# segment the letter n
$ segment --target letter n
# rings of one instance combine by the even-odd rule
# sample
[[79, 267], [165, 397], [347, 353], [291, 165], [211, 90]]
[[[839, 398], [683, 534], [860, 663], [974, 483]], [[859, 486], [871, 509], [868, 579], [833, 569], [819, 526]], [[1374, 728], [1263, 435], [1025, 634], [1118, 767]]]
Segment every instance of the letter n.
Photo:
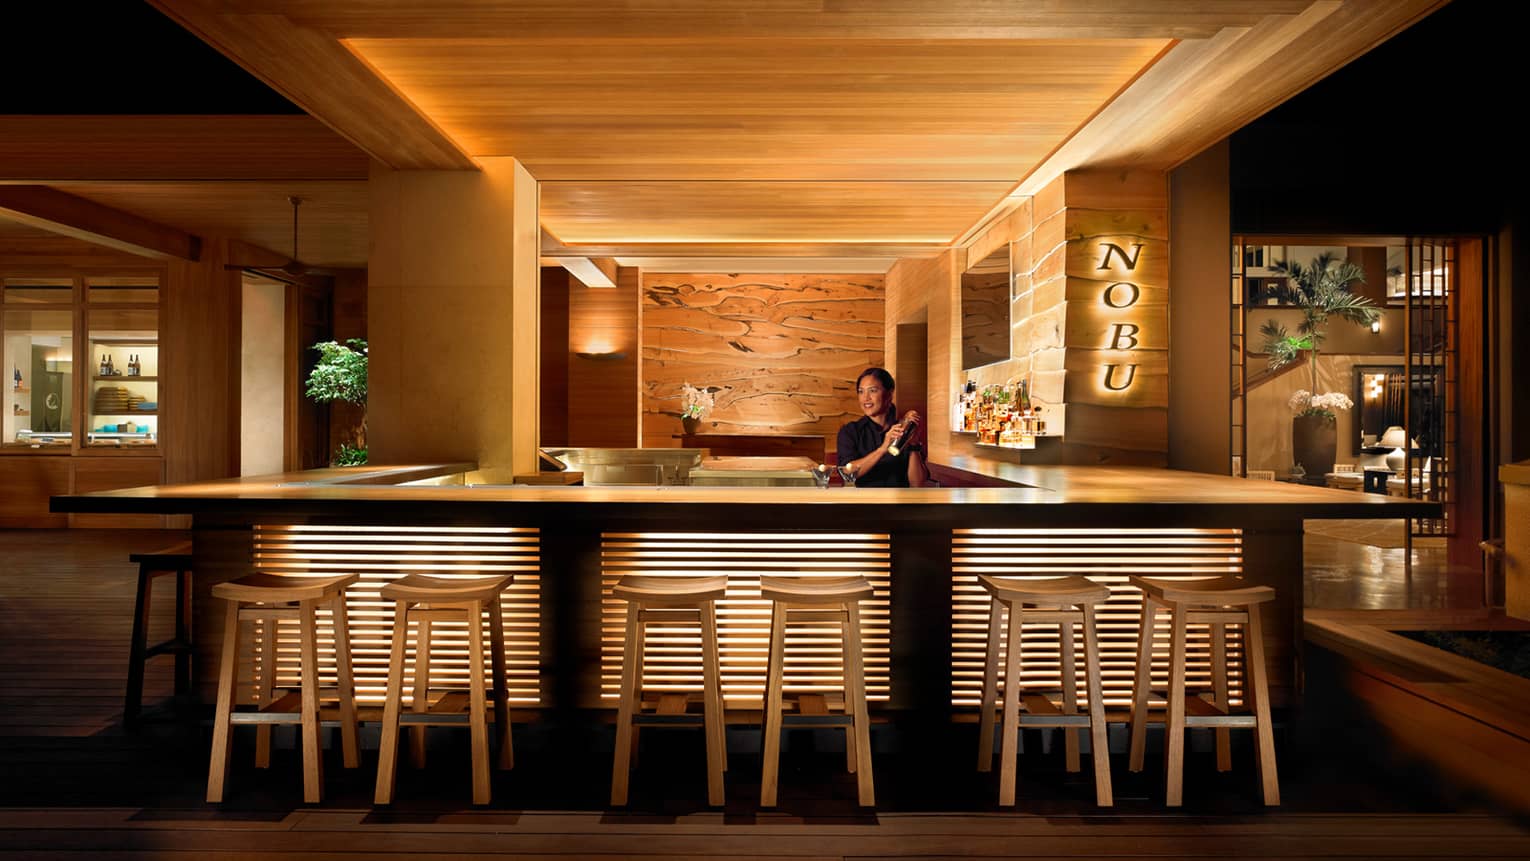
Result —
[[1114, 243], [1104, 243], [1105, 251], [1102, 261], [1097, 269], [1102, 270], [1109, 269], [1112, 255], [1118, 255], [1127, 270], [1134, 270], [1140, 257], [1140, 252], [1143, 247], [1143, 243], [1132, 243], [1133, 252], [1129, 257], [1125, 250], [1120, 246]]

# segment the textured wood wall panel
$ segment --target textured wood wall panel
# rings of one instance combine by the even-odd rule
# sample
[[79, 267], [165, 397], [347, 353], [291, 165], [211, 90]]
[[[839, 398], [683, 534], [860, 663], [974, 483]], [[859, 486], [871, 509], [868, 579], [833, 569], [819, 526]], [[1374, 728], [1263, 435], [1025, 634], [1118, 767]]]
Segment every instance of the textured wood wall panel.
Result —
[[567, 442], [573, 446], [631, 448], [639, 445], [639, 271], [632, 267], [618, 267], [615, 288], [588, 288], [575, 278], [568, 278], [568, 343]]
[[884, 275], [739, 275], [653, 274], [642, 278], [642, 348], [643, 446], [672, 446], [680, 429], [681, 388], [684, 383], [715, 389], [716, 408], [703, 424], [704, 433], [823, 434], [832, 450], [840, 425], [861, 415], [854, 398], [854, 378], [863, 368], [884, 363]]

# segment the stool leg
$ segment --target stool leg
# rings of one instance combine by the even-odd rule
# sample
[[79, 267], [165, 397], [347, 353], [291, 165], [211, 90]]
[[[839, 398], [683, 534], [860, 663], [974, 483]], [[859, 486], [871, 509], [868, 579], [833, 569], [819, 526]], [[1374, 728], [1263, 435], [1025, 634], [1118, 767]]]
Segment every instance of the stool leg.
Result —
[[391, 804], [395, 789], [398, 753], [399, 719], [402, 702], [403, 679], [408, 630], [408, 602], [396, 600], [394, 622], [391, 633], [390, 656], [384, 712], [382, 721], [377, 776], [374, 797], [375, 804]]
[[340, 731], [343, 753], [344, 768], [357, 768], [359, 764], [359, 742], [358, 725], [354, 702], [355, 692], [348, 628], [348, 608], [343, 590], [331, 600], [332, 624], [335, 645], [336, 667], [340, 717]]
[[206, 800], [210, 803], [218, 803], [223, 800], [226, 784], [227, 766], [231, 750], [231, 719], [236, 681], [239, 612], [238, 601], [228, 600], [224, 635], [220, 662], [219, 681]]
[[[1226, 623], [1214, 621], [1209, 624], [1211, 637], [1211, 653], [1210, 657], [1214, 696], [1216, 706], [1226, 712], [1230, 712], [1226, 641]], [[1231, 770], [1230, 739], [1230, 730], [1226, 727], [1214, 728], [1216, 755], [1216, 766], [1219, 773]]]
[[1000, 806], [1013, 806], [1016, 802], [1016, 787], [1018, 760], [1019, 723], [1021, 692], [1019, 681], [1023, 643], [1022, 625], [1023, 613], [1020, 605], [1011, 603], [1008, 607], [1009, 617], [1009, 633], [1007, 642], [1004, 678], [1004, 698], [1001, 734], [1000, 759]]
[[782, 724], [782, 710], [784, 662], [784, 640], [786, 624], [786, 608], [778, 601], [772, 603], [771, 630], [768, 655], [765, 701], [762, 777], [760, 805], [773, 808], [777, 802]]
[[704, 730], [706, 738], [708, 789], [708, 804], [721, 807], [724, 803], [724, 775], [726, 759], [726, 744], [724, 718], [721, 705], [720, 661], [718, 649], [715, 603], [707, 600], [702, 606], [700, 615], [704, 682]]
[[1104, 709], [1099, 646], [1094, 608], [1093, 604], [1084, 604], [1082, 608], [1087, 692], [1090, 721], [1091, 748], [1095, 774], [1097, 806], [1113, 806], [1113, 798], [1110, 773], [1107, 725]]
[[1172, 624], [1170, 678], [1167, 707], [1165, 754], [1166, 768], [1166, 805], [1173, 807], [1182, 805], [1182, 796], [1185, 732], [1185, 698], [1187, 631], [1187, 614], [1184, 607], [1178, 604], [1170, 604]]
[[1244, 648], [1247, 664], [1247, 675], [1252, 681], [1250, 693], [1254, 698], [1258, 752], [1258, 766], [1264, 802], [1267, 806], [1279, 806], [1280, 800], [1269, 699], [1266, 666], [1262, 633], [1261, 608], [1259, 604], [1246, 607], [1248, 615], [1247, 641]]
[[508, 690], [506, 652], [504, 642], [501, 597], [496, 595], [490, 604], [490, 638], [493, 680], [492, 692], [494, 700], [498, 753], [497, 768], [503, 770], [513, 769], [514, 760]]
[[978, 760], [978, 772], [991, 772], [993, 753], [993, 726], [997, 697], [1003, 618], [1003, 604], [995, 598], [991, 598], [987, 639], [978, 726], [979, 737]]
[[[1078, 685], [1072, 621], [1061, 621], [1059, 625], [1059, 652], [1061, 679], [1062, 712], [1066, 715], [1074, 715], [1078, 713]], [[1065, 769], [1070, 773], [1080, 772], [1079, 730], [1073, 727], [1067, 727], [1063, 729], [1065, 746]]]
[[[259, 680], [256, 685], [260, 708], [268, 707], [275, 698], [275, 679], [277, 671], [277, 636], [279, 629], [279, 621], [273, 618], [257, 619], [257, 629], [251, 633], [255, 639], [254, 664], [259, 669]], [[265, 769], [270, 767], [272, 725], [265, 723], [257, 724], [256, 737], [255, 764], [257, 768]]]
[[305, 803], [318, 803], [322, 797], [322, 775], [323, 765], [319, 731], [318, 665], [316, 619], [317, 600], [300, 601], [301, 681], [301, 736]]
[[846, 696], [854, 711], [855, 748], [857, 759], [857, 785], [859, 806], [872, 807], [875, 803], [869, 731], [869, 718], [864, 676], [864, 661], [859, 616], [859, 601], [846, 602], [843, 640], [844, 662], [846, 680]]
[[1144, 769], [1146, 729], [1148, 708], [1152, 685], [1151, 668], [1156, 622], [1156, 609], [1154, 603], [1147, 595], [1143, 593], [1133, 690], [1133, 703], [1130, 730], [1129, 771], [1136, 773]]
[[471, 762], [473, 789], [473, 803], [482, 805], [490, 802], [491, 794], [487, 723], [487, 701], [485, 679], [486, 666], [482, 631], [483, 601], [469, 603], [467, 611], [467, 627], [469, 654]]
[[632, 720], [636, 709], [641, 681], [640, 669], [638, 663], [642, 648], [640, 616], [643, 608], [638, 604], [629, 602], [627, 606], [626, 634], [613, 765], [611, 803], [614, 807], [625, 805], [628, 799], [628, 787], [633, 735]]
[[191, 690], [192, 648], [193, 644], [192, 623], [192, 582], [191, 571], [179, 569], [176, 573], [176, 617], [175, 636], [179, 645], [175, 657], [175, 696], [187, 696]]
[[[149, 622], [152, 575], [146, 563], [141, 565], [137, 581], [128, 673], [123, 713], [123, 724], [130, 729], [137, 727], [141, 706], [147, 646], [147, 634]], [[179, 666], [179, 654], [176, 658]]]
[[[428, 713], [432, 634], [432, 623], [427, 616], [416, 620], [417, 635], [416, 640], [414, 681], [411, 711], [420, 714]], [[411, 765], [417, 769], [424, 769], [427, 758], [427, 726], [420, 724], [409, 727], [409, 736]]]

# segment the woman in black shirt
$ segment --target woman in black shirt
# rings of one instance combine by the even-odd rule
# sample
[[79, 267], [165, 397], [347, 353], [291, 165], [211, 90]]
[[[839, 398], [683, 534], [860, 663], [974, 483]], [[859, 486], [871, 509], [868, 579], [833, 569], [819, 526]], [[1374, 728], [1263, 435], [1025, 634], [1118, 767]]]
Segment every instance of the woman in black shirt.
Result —
[[[837, 463], [854, 475], [856, 485], [866, 487], [904, 487], [924, 485], [926, 472], [920, 442], [920, 416], [911, 410], [895, 423], [896, 409], [892, 399], [895, 386], [892, 376], [884, 368], [872, 367], [862, 372], [857, 380], [857, 397], [865, 416], [844, 425], [838, 433]], [[896, 445], [897, 455], [889, 450]]]

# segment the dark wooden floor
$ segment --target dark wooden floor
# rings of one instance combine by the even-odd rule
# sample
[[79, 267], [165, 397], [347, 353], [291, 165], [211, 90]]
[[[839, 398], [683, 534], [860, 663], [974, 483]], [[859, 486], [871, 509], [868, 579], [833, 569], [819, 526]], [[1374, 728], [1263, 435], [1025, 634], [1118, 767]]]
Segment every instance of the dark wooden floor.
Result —
[[[125, 555], [167, 543], [164, 532], [0, 532], [0, 856], [38, 858], [549, 858], [934, 858], [955, 857], [1530, 858], [1530, 827], [1405, 762], [1385, 762], [1386, 752], [1333, 731], [1351, 718], [1338, 710], [1327, 720], [1296, 719], [1281, 732], [1281, 775], [1285, 805], [1271, 812], [1259, 805], [1249, 751], [1238, 749], [1235, 772], [1218, 775], [1204, 751], [1190, 757], [1183, 812], [1161, 808], [1158, 768], [1132, 776], [1116, 756], [1117, 807], [1095, 809], [1089, 777], [1063, 771], [1059, 746], [1043, 751], [1040, 733], [1028, 734], [1017, 809], [998, 810], [993, 776], [973, 773], [962, 726], [940, 729], [949, 744], [920, 752], [908, 736], [881, 744], [876, 761], [879, 804], [873, 813], [854, 806], [854, 780], [838, 771], [843, 755], [814, 751], [812, 734], [798, 737], [784, 764], [782, 804], [775, 813], [757, 807], [758, 766], [749, 730], [734, 730], [725, 810], [705, 809], [699, 740], [689, 732], [646, 733], [631, 811], [612, 812], [603, 803], [609, 777], [609, 741], [595, 734], [569, 745], [556, 728], [534, 723], [517, 727], [517, 769], [495, 776], [495, 804], [484, 810], [469, 805], [464, 733], [433, 737], [430, 767], [400, 772], [399, 802], [386, 811], [369, 805], [376, 741], [355, 773], [328, 762], [325, 804], [304, 806], [295, 752], [279, 749], [268, 772], [249, 767], [247, 740], [239, 742], [229, 804], [214, 808], [202, 802], [208, 740], [202, 724], [163, 716], [132, 735], [119, 726], [134, 573]], [[1309, 538], [1308, 601], [1341, 608], [1466, 607], [1476, 587], [1425, 559], [1404, 579], [1386, 556], [1402, 552]], [[167, 663], [150, 671], [147, 698], [157, 700], [170, 688]]]

